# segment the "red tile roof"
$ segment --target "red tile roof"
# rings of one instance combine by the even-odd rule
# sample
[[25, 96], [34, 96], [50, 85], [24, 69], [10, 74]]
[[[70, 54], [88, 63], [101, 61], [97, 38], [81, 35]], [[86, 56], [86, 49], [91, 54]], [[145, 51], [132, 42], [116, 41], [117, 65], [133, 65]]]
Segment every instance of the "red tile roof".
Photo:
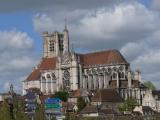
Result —
[[58, 58], [44, 58], [41, 62], [39, 66], [39, 69], [44, 70], [54, 70], [56, 67], [56, 59]]
[[38, 69], [34, 69], [30, 75], [28, 76], [26, 80], [38, 80], [40, 77], [40, 70]]
[[97, 106], [92, 105], [88, 105], [79, 113], [83, 114], [96, 113], [98, 113], [98, 109]]
[[43, 70], [54, 70], [56, 67], [56, 58], [43, 58], [41, 62], [36, 69], [33, 70], [32, 73], [28, 76], [26, 80], [30, 81], [34, 80], [38, 80], [39, 79], [41, 74], [40, 71]]
[[92, 102], [108, 102], [119, 103], [123, 102], [123, 100], [115, 89], [100, 89], [102, 90], [98, 90], [94, 96], [93, 95]]
[[85, 66], [92, 65], [97, 65], [112, 64], [128, 64], [128, 63], [121, 54], [118, 50], [109, 50], [107, 51], [103, 51], [91, 53], [85, 54], [77, 54], [80, 58], [81, 63]]
[[91, 95], [91, 91], [84, 89], [77, 89], [79, 90], [75, 90], [70, 93], [70, 97], [72, 98], [76, 98], [80, 96], [85, 97], [86, 97]]

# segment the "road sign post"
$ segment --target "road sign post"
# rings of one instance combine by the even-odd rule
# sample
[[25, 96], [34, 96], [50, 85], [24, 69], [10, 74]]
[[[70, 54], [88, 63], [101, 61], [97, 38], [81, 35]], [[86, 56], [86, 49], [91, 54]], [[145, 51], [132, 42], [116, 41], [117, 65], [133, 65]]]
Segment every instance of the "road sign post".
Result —
[[45, 113], [47, 116], [49, 120], [53, 117], [55, 117], [63, 114], [61, 112], [62, 105], [62, 101], [58, 98], [48, 98], [50, 99], [46, 99], [45, 102], [44, 106], [45, 108]]

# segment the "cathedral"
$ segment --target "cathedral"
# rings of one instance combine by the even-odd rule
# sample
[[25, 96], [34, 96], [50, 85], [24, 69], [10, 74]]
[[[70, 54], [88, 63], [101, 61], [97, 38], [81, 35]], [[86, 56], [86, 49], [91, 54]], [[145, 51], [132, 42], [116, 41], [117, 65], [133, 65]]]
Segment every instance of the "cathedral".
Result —
[[72, 91], [79, 89], [86, 89], [90, 90], [105, 89], [109, 88], [116, 89], [119, 91], [123, 98], [129, 96], [133, 96], [137, 99], [140, 100], [145, 91], [144, 87], [141, 83], [141, 75], [139, 70], [133, 72], [130, 67], [130, 65], [119, 51], [114, 49], [112, 50], [93, 52], [83, 54], [74, 52], [75, 51], [70, 50], [69, 41], [69, 32], [66, 26], [65, 27], [63, 33], [56, 32], [49, 34], [48, 32], [44, 32], [42, 38], [43, 36], [43, 56], [41, 60], [37, 66], [35, 66], [33, 70], [23, 82], [23, 94], [26, 94], [27, 90], [35, 88], [40, 90], [44, 94], [48, 95], [53, 94], [57, 91], [61, 90]]

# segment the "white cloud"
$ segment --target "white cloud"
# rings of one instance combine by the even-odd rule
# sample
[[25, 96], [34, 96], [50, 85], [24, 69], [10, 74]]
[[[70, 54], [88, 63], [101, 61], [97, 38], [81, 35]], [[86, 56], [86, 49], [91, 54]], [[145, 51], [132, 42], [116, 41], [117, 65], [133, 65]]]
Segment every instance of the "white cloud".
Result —
[[126, 55], [126, 59], [130, 61], [132, 61], [136, 59], [137, 59], [138, 56], [142, 54], [144, 54], [144, 53], [147, 49], [145, 45], [144, 44], [146, 43], [140, 42], [142, 43], [137, 42], [139, 43], [132, 42], [130, 42], [128, 43], [122, 47], [120, 51], [121, 51], [121, 54], [122, 52], [125, 57]]
[[160, 0], [152, 0], [152, 4], [153, 8], [158, 9], [160, 9]]
[[12, 31], [0, 31], [0, 35], [1, 37], [0, 41], [4, 44], [0, 44], [0, 48], [2, 49], [8, 47], [16, 49], [23, 49], [21, 50], [31, 48], [33, 47], [33, 42], [31, 38], [29, 37], [28, 37], [27, 33], [22, 32], [14, 30], [10, 30]]
[[[11, 30], [9, 31], [0, 31], [0, 43], [1, 41], [0, 48], [0, 58], [1, 56], [0, 63], [0, 77], [1, 81], [0, 86], [2, 88], [1, 91], [4, 91], [9, 90], [9, 86], [11, 83], [15, 85], [16, 86], [18, 85], [20, 87], [16, 87], [16, 90], [20, 90], [22, 84], [20, 80], [17, 79], [23, 77], [21, 76], [26, 76], [27, 74], [37, 62], [37, 58], [35, 54], [34, 53], [34, 47], [32, 38], [29, 37], [27, 33], [16, 30]], [[20, 92], [22, 91], [17, 91]]]
[[[102, 49], [107, 47], [112, 48], [110, 47], [121, 48], [125, 43], [129, 42], [133, 42], [138, 41], [147, 37], [152, 34], [152, 33], [159, 25], [159, 23], [157, 23], [158, 17], [157, 13], [149, 10], [144, 6], [139, 3], [135, 2], [131, 4], [123, 4], [117, 5], [113, 8], [102, 8], [94, 10], [82, 10], [70, 11], [54, 13], [50, 14], [51, 13], [44, 13], [34, 17], [33, 22], [35, 29], [36, 30], [41, 32], [47, 30], [52, 32], [56, 30], [62, 29], [64, 25], [64, 19], [66, 16], [69, 18], [69, 22], [68, 22], [70, 30], [71, 38], [71, 40], [76, 46], [81, 47], [85, 47], [93, 49]], [[91, 41], [95, 41], [93, 45], [90, 45]], [[81, 41], [86, 41], [84, 42], [79, 42]], [[73, 14], [68, 14], [71, 13]]]
[[146, 51], [146, 53], [144, 53], [141, 55], [137, 57], [138, 58], [133, 61], [132, 62], [134, 66], [137, 66], [141, 68], [142, 70], [143, 68], [143, 72], [148, 73], [149, 73], [149, 70], [151, 74], [152, 73], [159, 71], [160, 67], [159, 69], [160, 63], [160, 50], [155, 51], [149, 50], [151, 51]]

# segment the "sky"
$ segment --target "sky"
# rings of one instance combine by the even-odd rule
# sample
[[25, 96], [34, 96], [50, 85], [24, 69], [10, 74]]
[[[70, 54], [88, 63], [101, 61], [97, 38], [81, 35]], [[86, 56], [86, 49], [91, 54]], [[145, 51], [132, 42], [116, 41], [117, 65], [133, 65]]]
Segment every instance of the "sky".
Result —
[[21, 93], [22, 91], [22, 82], [32, 70], [34, 66], [38, 64], [42, 56], [42, 32], [47, 31], [51, 33], [55, 31], [63, 32], [65, 23], [65, 18], [69, 30], [70, 38], [70, 44], [73, 45], [75, 51], [86, 53], [84, 52], [114, 49], [118, 49], [124, 56], [131, 65], [132, 70], [140, 70], [142, 75], [142, 82], [147, 81], [153, 82], [156, 87], [160, 89], [160, 22], [160, 0], [84, 0], [86, 1], [78, 0], [11, 0], [0, 0], [0, 71], [0, 93], [7, 92], [9, 89], [10, 84], [13, 84], [15, 91]]

